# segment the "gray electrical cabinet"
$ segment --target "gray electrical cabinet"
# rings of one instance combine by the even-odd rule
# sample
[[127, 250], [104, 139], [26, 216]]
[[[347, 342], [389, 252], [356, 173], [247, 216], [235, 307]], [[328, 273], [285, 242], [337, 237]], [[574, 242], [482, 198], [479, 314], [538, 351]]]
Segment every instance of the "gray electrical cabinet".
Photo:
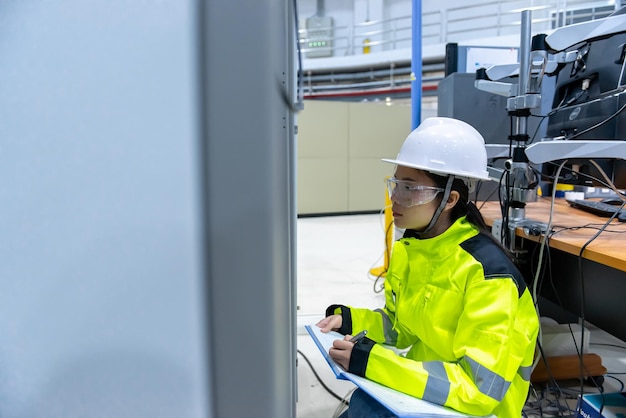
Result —
[[305, 57], [310, 58], [329, 57], [333, 55], [333, 19], [328, 16], [314, 16], [306, 19], [305, 24], [307, 42], [304, 46], [305, 51]]
[[[442, 79], [438, 86], [438, 116], [451, 117], [462, 120], [471, 125], [481, 133], [487, 144], [508, 144], [511, 131], [511, 124], [506, 107], [507, 103], [507, 97], [477, 89], [474, 85], [476, 74], [470, 73], [454, 72]], [[541, 109], [531, 109], [532, 116], [528, 120], [528, 134], [538, 142], [545, 134], [546, 121], [540, 116], [545, 115], [551, 110], [551, 104], [554, 93], [554, 77], [544, 77], [541, 89], [542, 100]], [[506, 79], [501, 82], [517, 84], [517, 79]]]
[[257, 0], [245, 2], [186, 0], [137, 1], [109, 0], [7, 0], [0, 5], [0, 363], [0, 415], [4, 417], [286, 417], [295, 415], [295, 222], [293, 148], [294, 25], [292, 3], [285, 0]]
[[[509, 136], [512, 128], [511, 121], [506, 108], [507, 104], [507, 97], [479, 90], [474, 85], [476, 74], [472, 73], [453, 72], [441, 80], [438, 86], [438, 116], [451, 117], [465, 121], [481, 133], [485, 140], [485, 144], [510, 144]], [[532, 115], [528, 120], [528, 135], [535, 141], [539, 141], [545, 136], [547, 120], [540, 116], [549, 112], [554, 91], [554, 79], [545, 77], [541, 87], [542, 100], [541, 108], [532, 110]], [[482, 185], [478, 197], [480, 199], [498, 200], [497, 187], [496, 182], [488, 182]], [[494, 161], [490, 161], [490, 165], [503, 169], [504, 159], [499, 159]], [[501, 82], [517, 83], [516, 79], [506, 79]]]

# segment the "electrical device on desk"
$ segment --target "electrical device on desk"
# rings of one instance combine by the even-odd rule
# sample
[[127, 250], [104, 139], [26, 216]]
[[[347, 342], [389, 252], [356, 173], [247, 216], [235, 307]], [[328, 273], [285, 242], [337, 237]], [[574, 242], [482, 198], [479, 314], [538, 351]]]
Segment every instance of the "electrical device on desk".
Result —
[[[503, 218], [500, 239], [514, 254], [519, 252], [515, 242], [515, 228], [533, 221], [525, 219], [525, 205], [535, 198], [538, 182], [534, 172], [541, 172], [541, 179], [555, 184], [566, 183], [596, 187], [602, 172], [608, 173], [605, 181], [619, 188], [626, 188], [626, 137], [620, 135], [626, 130], [626, 15], [626, 6], [609, 17], [559, 28], [549, 35], [534, 35], [528, 52], [530, 33], [530, 11], [522, 12], [522, 33], [519, 65], [497, 65], [477, 72], [476, 88], [508, 97], [506, 109], [512, 121], [511, 152], [504, 169]], [[533, 142], [528, 134], [528, 119], [531, 109], [541, 107], [541, 86], [544, 76], [556, 78], [556, 82], [545, 138], [540, 142]], [[563, 161], [572, 167], [557, 179], [550, 169], [559, 166]], [[518, 84], [498, 82], [507, 76], [517, 76]], [[541, 165], [538, 170], [529, 164]]]
[[576, 418], [598, 418], [623, 417], [626, 412], [626, 392], [619, 393], [584, 394], [581, 398], [579, 395]]
[[[564, 148], [567, 142], [571, 144], [569, 149], [563, 148], [560, 156], [541, 165], [542, 180], [548, 182], [567, 183], [582, 186], [606, 187], [600, 179], [604, 177], [600, 170], [605, 172], [615, 187], [622, 189], [626, 187], [626, 163], [623, 152], [613, 152], [595, 153], [609, 141], [625, 142], [626, 116], [626, 81], [625, 77], [626, 9], [624, 7], [607, 18], [569, 26], [549, 35], [546, 40], [556, 52], [557, 70], [547, 75], [556, 78], [552, 109], [549, 113], [545, 140], [559, 141]], [[566, 158], [567, 162], [558, 180], [554, 178], [557, 168]], [[570, 153], [578, 143], [578, 150]]]
[[600, 201], [579, 199], [571, 200], [567, 199], [567, 201], [571, 207], [603, 217], [610, 217], [617, 212], [618, 213], [617, 218], [620, 222], [626, 222], [626, 208], [621, 208], [621, 205], [616, 205]]
[[[520, 64], [498, 65], [477, 70], [475, 85], [477, 89], [507, 97], [506, 109], [511, 121], [510, 125], [511, 129], [508, 138], [510, 142], [508, 158], [504, 163], [503, 176], [499, 179], [503, 189], [501, 200], [504, 215], [499, 231], [491, 231], [513, 253], [520, 256], [527, 251], [519, 244], [515, 232], [517, 227], [547, 230], [545, 225], [538, 226], [538, 222], [531, 220], [531, 227], [525, 217], [526, 202], [536, 201], [538, 181], [525, 153], [526, 145], [531, 138], [528, 133], [528, 122], [532, 109], [541, 107], [541, 87], [547, 63], [547, 46], [545, 42], [546, 35], [542, 34], [531, 37], [531, 10], [523, 10], [522, 17], [520, 48]], [[505, 83], [500, 80], [512, 76], [518, 83]]]
[[[573, 61], [560, 64], [561, 68], [556, 73], [556, 83], [552, 109], [549, 114], [545, 137], [563, 141], [583, 141], [626, 140], [624, 134], [626, 127], [626, 87], [624, 78], [626, 33], [621, 32], [599, 37], [591, 36], [584, 40], [567, 48], [561, 53], [565, 55], [570, 54], [575, 57]], [[567, 158], [567, 170], [562, 173], [557, 182], [589, 186], [602, 186], [600, 182], [594, 180], [602, 177], [598, 169], [586, 158]], [[612, 158], [595, 158], [594, 160], [618, 188], [626, 188], [626, 161]], [[557, 160], [543, 165], [541, 169], [543, 180], [551, 182], [561, 161]]]

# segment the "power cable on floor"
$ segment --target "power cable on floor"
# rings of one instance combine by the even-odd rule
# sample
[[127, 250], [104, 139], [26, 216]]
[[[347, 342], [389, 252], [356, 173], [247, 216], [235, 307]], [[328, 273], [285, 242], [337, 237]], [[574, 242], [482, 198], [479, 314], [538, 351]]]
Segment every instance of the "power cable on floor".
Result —
[[[383, 269], [379, 274], [375, 275], [374, 282], [373, 287], [373, 291], [376, 293], [381, 293], [384, 289], [384, 279], [387, 272], [388, 265], [385, 265], [384, 271]], [[384, 255], [386, 260], [390, 260], [391, 256], [391, 248], [387, 245], [389, 234], [392, 233], [392, 228], [395, 226], [393, 221], [386, 225], [384, 230], [385, 238], [385, 250]], [[381, 284], [378, 282], [383, 279]], [[373, 277], [374, 277], [371, 273], [368, 274]]]
[[356, 390], [356, 386], [355, 388], [351, 389], [344, 397], [338, 405], [333, 414], [332, 418], [338, 418], [343, 412], [347, 407], [349, 405], [349, 401], [346, 399], [349, 399], [354, 391]]
[[324, 389], [335, 398], [340, 401], [346, 405], [349, 405], [349, 402], [345, 398], [338, 395], [327, 386], [318, 374], [310, 361], [302, 351], [298, 349], [297, 352], [306, 362], [309, 366], [317, 380], [318, 380]]

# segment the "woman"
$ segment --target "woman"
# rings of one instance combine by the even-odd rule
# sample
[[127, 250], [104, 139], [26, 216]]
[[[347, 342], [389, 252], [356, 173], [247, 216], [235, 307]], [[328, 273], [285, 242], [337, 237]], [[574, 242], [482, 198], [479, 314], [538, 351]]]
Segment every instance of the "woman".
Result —
[[[346, 335], [345, 340], [336, 340], [329, 352], [330, 356], [347, 370], [402, 392], [472, 415], [495, 415], [499, 417], [519, 417], [527, 397], [538, 328], [538, 319], [532, 298], [518, 269], [491, 235], [475, 205], [468, 200], [475, 181], [488, 179], [486, 153], [482, 136], [471, 126], [459, 120], [438, 117], [427, 119], [407, 137], [395, 160], [382, 160], [396, 165], [395, 176], [388, 181], [395, 227], [406, 229], [404, 236], [394, 244], [385, 282], [385, 307], [376, 311], [340, 305], [329, 306], [324, 319], [317, 324], [323, 332], [334, 330]], [[350, 407], [342, 416], [394, 416], [361, 390], [352, 395]], [[350, 342], [351, 335], [367, 329], [367, 336], [356, 343]], [[405, 357], [381, 344], [407, 350]]]

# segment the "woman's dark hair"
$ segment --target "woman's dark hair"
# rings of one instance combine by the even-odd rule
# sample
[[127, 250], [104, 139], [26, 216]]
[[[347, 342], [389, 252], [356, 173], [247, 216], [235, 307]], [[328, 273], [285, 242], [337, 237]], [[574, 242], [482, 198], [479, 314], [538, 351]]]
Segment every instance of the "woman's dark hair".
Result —
[[[479, 228], [480, 232], [491, 235], [491, 231], [485, 222], [480, 212], [473, 202], [469, 201], [469, 191], [468, 187], [463, 180], [459, 178], [455, 178], [453, 182], [451, 190], [458, 192], [460, 196], [458, 202], [451, 212], [452, 221], [455, 221], [461, 217], [466, 216], [468, 221]], [[445, 188], [448, 177], [436, 175], [428, 172], [425, 174], [435, 182], [437, 187]]]
[[[460, 195], [458, 202], [452, 210], [451, 214], [451, 218], [453, 222], [465, 215], [467, 220], [478, 228], [481, 233], [487, 236], [499, 246], [516, 265], [518, 261], [508, 249], [503, 246], [492, 234], [482, 215], [474, 203], [469, 200], [469, 188], [461, 178], [455, 178], [453, 182], [451, 190], [457, 191]], [[426, 172], [426, 175], [434, 181], [437, 187], [445, 188], [448, 180], [447, 176], [436, 175], [432, 173]]]

